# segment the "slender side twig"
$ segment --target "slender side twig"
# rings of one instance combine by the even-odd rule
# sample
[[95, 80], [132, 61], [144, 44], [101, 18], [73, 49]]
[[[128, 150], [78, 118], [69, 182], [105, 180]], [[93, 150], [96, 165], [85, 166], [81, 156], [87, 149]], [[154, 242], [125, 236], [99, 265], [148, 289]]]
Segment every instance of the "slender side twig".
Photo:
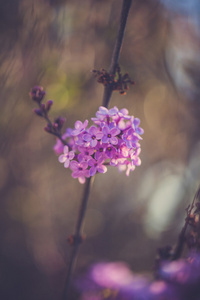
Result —
[[[61, 132], [59, 132], [54, 128], [52, 123], [48, 115], [48, 112], [44, 111], [43, 117], [47, 122], [47, 127], [45, 127], [45, 131], [46, 131], [51, 134], [57, 137], [63, 144], [64, 145], [68, 145], [66, 141], [62, 138], [62, 136]], [[42, 110], [42, 106], [41, 103], [39, 103], [39, 106]], [[50, 130], [47, 130], [48, 126]]]
[[[71, 277], [74, 267], [75, 263], [80, 242], [82, 238], [81, 235], [82, 226], [86, 210], [91, 184], [91, 178], [86, 180], [85, 188], [82, 200], [78, 219], [76, 227], [75, 235], [72, 237], [74, 238], [73, 243], [73, 247], [69, 264], [68, 269], [65, 287], [64, 291], [63, 300], [67, 300], [69, 292]], [[111, 60], [111, 63], [109, 71], [111, 74], [115, 74], [116, 68], [118, 63], [120, 51], [122, 44], [126, 23], [132, 0], [123, 0], [123, 2], [120, 20], [120, 24], [116, 41]], [[107, 108], [112, 94], [112, 86], [108, 86], [104, 88], [103, 105]]]
[[[118, 64], [119, 57], [125, 30], [127, 20], [129, 11], [131, 6], [132, 0], [123, 0], [122, 8], [121, 12], [120, 23], [116, 40], [113, 52], [109, 69], [109, 73], [114, 75], [116, 71], [116, 68]], [[112, 93], [112, 85], [109, 85], [105, 86], [103, 98], [103, 105], [106, 107], [108, 107], [109, 101], [111, 97]]]

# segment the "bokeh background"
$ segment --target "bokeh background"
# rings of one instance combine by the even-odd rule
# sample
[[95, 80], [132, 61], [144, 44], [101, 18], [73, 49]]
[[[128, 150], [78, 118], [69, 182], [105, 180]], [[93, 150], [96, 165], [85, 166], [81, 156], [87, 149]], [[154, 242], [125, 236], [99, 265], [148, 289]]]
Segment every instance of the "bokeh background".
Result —
[[[0, 58], [1, 62], [0, 77], [0, 240], [0, 299], [17, 300], [56, 300], [61, 299], [66, 269], [71, 249], [67, 242], [67, 237], [73, 233], [78, 213], [83, 187], [79, 182], [71, 177], [70, 171], [63, 168], [53, 151], [55, 139], [43, 131], [46, 122], [32, 113], [35, 104], [30, 99], [28, 94], [33, 85], [42, 85], [47, 92], [46, 99], [54, 99], [54, 104], [51, 113], [52, 120], [58, 116], [66, 117], [66, 127], [73, 127], [76, 120], [91, 119], [102, 103], [103, 87], [97, 83], [91, 71], [102, 68], [108, 69], [118, 26], [122, 0], [10, 0], [4, 1], [0, 0]], [[114, 168], [109, 168], [107, 173], [96, 176], [91, 193], [85, 220], [84, 231], [87, 237], [80, 250], [75, 274], [75, 278], [93, 263], [100, 261], [127, 261], [135, 272], [153, 272], [157, 247], [175, 244], [185, 217], [185, 209], [193, 197], [200, 180], [200, 88], [199, 84], [200, 74], [200, 5], [198, 0], [173, 1], [169, 0], [134, 0], [131, 8], [120, 58], [121, 72], [128, 72], [136, 84], [123, 96], [114, 91], [109, 107], [127, 108], [130, 114], [141, 119], [141, 125], [145, 131], [142, 142], [141, 165], [128, 177]], [[72, 288], [70, 299], [78, 299], [78, 292]]]

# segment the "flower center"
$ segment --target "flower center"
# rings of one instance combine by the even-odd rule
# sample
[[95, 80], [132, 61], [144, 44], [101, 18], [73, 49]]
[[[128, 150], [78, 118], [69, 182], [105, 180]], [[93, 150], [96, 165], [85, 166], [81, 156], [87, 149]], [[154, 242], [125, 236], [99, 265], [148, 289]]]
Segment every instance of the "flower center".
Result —
[[109, 137], [107, 138], [111, 138], [111, 134], [106, 135]]
[[96, 136], [93, 135], [92, 138], [94, 141], [96, 138]]

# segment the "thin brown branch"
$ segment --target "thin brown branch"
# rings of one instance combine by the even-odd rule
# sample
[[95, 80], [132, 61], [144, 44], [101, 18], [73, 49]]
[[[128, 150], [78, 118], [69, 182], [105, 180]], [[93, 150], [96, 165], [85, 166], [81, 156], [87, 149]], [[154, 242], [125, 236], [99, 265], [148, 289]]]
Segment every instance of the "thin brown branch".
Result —
[[[68, 269], [65, 287], [63, 296], [63, 300], [68, 300], [69, 291], [72, 273], [74, 268], [75, 264], [80, 243], [82, 238], [81, 234], [83, 222], [87, 206], [88, 199], [91, 186], [91, 178], [86, 180], [85, 187], [80, 209], [76, 227], [75, 234], [73, 237], [73, 247], [69, 264]], [[124, 32], [128, 15], [132, 1], [133, 0], [123, 0], [123, 2], [120, 20], [120, 24], [112, 57], [109, 71], [111, 74], [115, 74], [118, 63], [120, 51], [124, 35]], [[108, 107], [109, 102], [112, 92], [112, 87], [107, 86], [109, 87], [105, 87], [103, 99], [103, 106]]]
[[[124, 34], [125, 29], [129, 12], [131, 6], [132, 0], [123, 0], [119, 27], [117, 36], [113, 52], [109, 69], [109, 73], [114, 75], [115, 74], [119, 59], [120, 52], [122, 45]], [[104, 92], [103, 101], [103, 105], [107, 108], [112, 94], [112, 86], [110, 85], [106, 86], [105, 85]]]
[[86, 179], [85, 187], [81, 203], [79, 214], [77, 221], [76, 228], [73, 241], [73, 248], [71, 254], [71, 256], [68, 268], [67, 275], [64, 292], [63, 296], [63, 300], [67, 300], [68, 298], [70, 284], [71, 280], [71, 276], [75, 265], [77, 254], [79, 247], [80, 244], [82, 240], [82, 226], [86, 210], [89, 196], [91, 185], [91, 179], [92, 177]]

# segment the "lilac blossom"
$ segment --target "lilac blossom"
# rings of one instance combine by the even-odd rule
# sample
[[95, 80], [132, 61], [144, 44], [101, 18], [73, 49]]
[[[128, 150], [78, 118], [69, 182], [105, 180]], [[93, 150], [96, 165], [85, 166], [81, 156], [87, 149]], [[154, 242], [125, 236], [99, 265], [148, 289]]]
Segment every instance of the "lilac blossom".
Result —
[[107, 125], [102, 128], [103, 135], [104, 134], [102, 138], [102, 142], [105, 143], [110, 143], [114, 145], [117, 145], [118, 144], [118, 140], [116, 136], [121, 132], [117, 127], [114, 127], [108, 126]]
[[99, 111], [97, 111], [96, 116], [98, 118], [92, 118], [93, 121], [105, 121], [103, 120], [110, 118], [108, 117], [115, 116], [118, 112], [118, 108], [115, 106], [114, 108], [108, 109], [106, 107], [100, 106], [99, 109]]
[[59, 162], [64, 163], [64, 167], [67, 168], [69, 167], [70, 162], [74, 157], [75, 156], [74, 151], [69, 151], [69, 147], [68, 146], [64, 146], [64, 151], [63, 149], [64, 154], [60, 155], [59, 158]]
[[94, 156], [96, 160], [97, 160], [102, 157], [106, 159], [107, 158], [106, 151], [107, 144], [102, 143], [98, 142], [95, 148], [95, 156]]
[[95, 147], [97, 145], [97, 141], [101, 139], [103, 135], [103, 133], [99, 130], [101, 129], [94, 127], [96, 126], [91, 126], [87, 133], [83, 135], [83, 139], [88, 142], [90, 142], [91, 147]]
[[117, 114], [111, 118], [116, 122], [117, 126], [118, 124], [119, 129], [124, 129], [128, 126], [127, 125], [126, 121], [129, 120], [130, 120], [134, 117], [129, 115], [128, 114], [128, 110], [124, 108], [124, 109], [119, 110]]
[[117, 154], [117, 149], [111, 144], [107, 144], [105, 154], [106, 152], [106, 155], [110, 158], [116, 157], [115, 156], [116, 152]]
[[200, 278], [200, 255], [196, 253], [192, 253], [188, 259], [182, 259], [168, 263], [164, 263], [162, 264], [159, 272], [160, 276], [163, 280], [167, 280], [170, 282], [174, 282], [180, 285], [181, 284], [185, 286], [189, 286], [195, 284], [199, 284]]
[[133, 273], [128, 266], [128, 265], [122, 262], [102, 262], [94, 264], [83, 277], [77, 280], [77, 287], [82, 293], [81, 300], [87, 300], [96, 299], [103, 300], [107, 299], [118, 300], [165, 300], [200, 300], [200, 252], [190, 253], [189, 258], [181, 259], [174, 261], [164, 261], [159, 268], [157, 279], [150, 280], [150, 277]]
[[120, 158], [114, 157], [116, 158], [112, 158], [110, 161], [110, 165], [113, 166], [119, 166], [120, 167], [122, 165], [125, 167], [124, 170], [126, 169], [126, 165], [128, 160], [127, 159], [122, 157]]
[[140, 126], [139, 128], [140, 120], [139, 118], [134, 118], [133, 123], [134, 128], [136, 133], [138, 133], [140, 135], [144, 133], [144, 131]]
[[89, 271], [83, 279], [78, 281], [77, 284], [78, 288], [83, 291], [83, 297], [80, 299], [83, 300], [95, 299], [98, 294], [100, 300], [107, 299], [117, 300], [146, 299], [151, 300], [145, 296], [147, 296], [149, 281], [143, 276], [137, 276], [133, 274], [128, 265], [122, 262], [101, 262], [103, 263], [98, 263], [92, 266]]
[[64, 147], [59, 139], [54, 147], [55, 153], [60, 154], [59, 161], [63, 163], [65, 167], [70, 167], [73, 178], [78, 178], [79, 182], [84, 183], [86, 178], [93, 176], [97, 173], [105, 173], [107, 170], [107, 165], [118, 167], [119, 170], [125, 170], [127, 177], [135, 168], [135, 166], [139, 166], [142, 163], [139, 157], [140, 151], [140, 142], [143, 131], [139, 126], [140, 120], [128, 114], [128, 110], [124, 108], [120, 110], [116, 107], [109, 109], [101, 106], [96, 114], [96, 118], [92, 118], [93, 123], [89, 128], [87, 119], [83, 123], [80, 121], [76, 121], [73, 129], [68, 128], [62, 137], [62, 139], [66, 142], [67, 148]]
[[83, 124], [82, 122], [78, 120], [79, 121], [76, 121], [75, 125], [75, 129], [73, 130], [71, 134], [73, 135], [71, 136], [75, 136], [79, 135], [79, 134], [84, 132], [88, 124], [88, 120], [85, 120]]
[[126, 131], [125, 132], [122, 137], [125, 142], [126, 142], [126, 146], [129, 148], [132, 148], [137, 147], [138, 143], [138, 141], [142, 138], [139, 136], [140, 135], [136, 133], [132, 127], [131, 129], [130, 129]]
[[127, 160], [126, 163], [127, 168], [126, 169], [126, 176], [129, 176], [131, 170], [132, 172], [135, 168], [135, 166], [132, 160], [131, 162]]
[[89, 170], [87, 169], [88, 167], [88, 163], [83, 161], [84, 162], [78, 162], [74, 160], [72, 162], [71, 160], [70, 167], [73, 172], [72, 173], [72, 177], [74, 178], [78, 178], [78, 179], [80, 183], [84, 183], [85, 181], [85, 177], [90, 177]]
[[132, 150], [129, 152], [131, 161], [132, 161], [135, 166], [139, 166], [141, 165], [141, 161], [139, 157], [140, 151], [141, 153], [141, 148], [137, 148], [136, 150]]
[[90, 169], [90, 176], [92, 176], [96, 174], [96, 172], [103, 173], [105, 173], [107, 171], [107, 167], [104, 165], [103, 164], [105, 160], [102, 156], [101, 158], [97, 159], [97, 160], [92, 158], [92, 160], [91, 158], [88, 162], [88, 164], [91, 168]]
[[89, 147], [85, 147], [81, 146], [79, 148], [78, 146], [78, 150], [81, 152], [78, 154], [78, 161], [85, 161], [83, 160], [87, 161], [92, 158], [93, 153], [95, 152], [94, 148]]

